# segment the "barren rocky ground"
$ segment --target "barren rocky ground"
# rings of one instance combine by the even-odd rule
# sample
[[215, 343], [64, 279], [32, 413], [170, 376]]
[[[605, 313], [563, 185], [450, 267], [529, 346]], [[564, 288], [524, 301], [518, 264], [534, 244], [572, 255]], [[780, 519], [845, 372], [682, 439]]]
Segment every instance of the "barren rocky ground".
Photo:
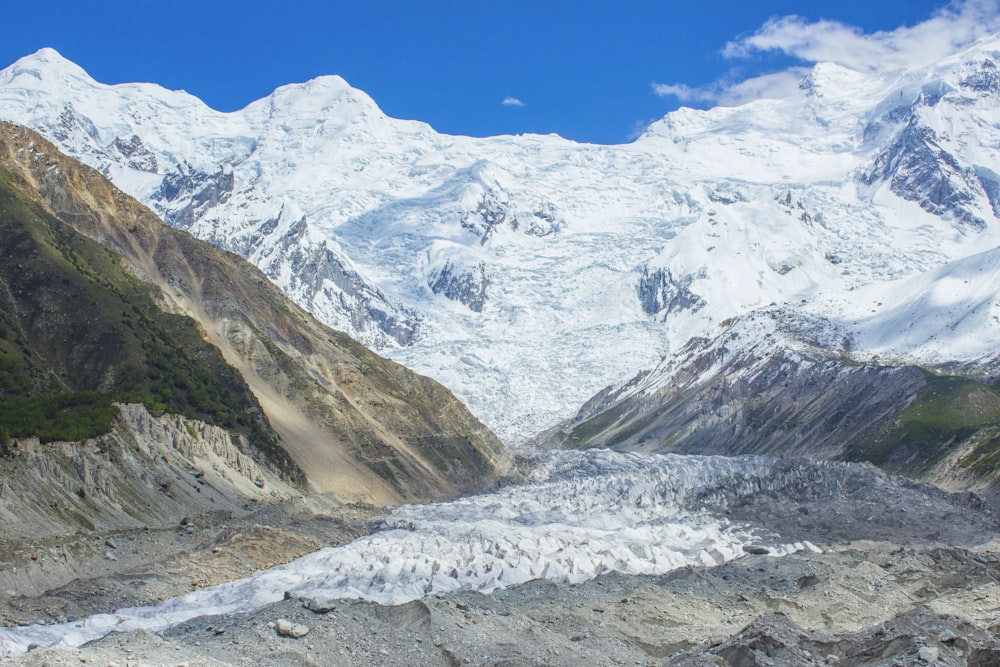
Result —
[[343, 505], [326, 496], [318, 495], [287, 500], [240, 516], [230, 512], [197, 514], [168, 529], [134, 529], [105, 534], [89, 532], [40, 539], [0, 540], [0, 574], [6, 574], [0, 620], [6, 626], [36, 623], [56, 623], [124, 607], [144, 605], [194, 590], [251, 575], [256, 571], [284, 563], [323, 547], [344, 542], [365, 533], [368, 525], [380, 512], [366, 505]]
[[[802, 488], [780, 495], [761, 493], [719, 510], [737, 521], [752, 519], [785, 539], [809, 539], [824, 552], [803, 551], [779, 558], [754, 553], [715, 568], [684, 568], [662, 576], [605, 575], [577, 585], [538, 581], [486, 595], [470, 592], [430, 597], [394, 607], [347, 600], [286, 599], [249, 614], [198, 618], [159, 634], [140, 632], [112, 635], [78, 649], [36, 649], [0, 664], [197, 665], [735, 665], [1000, 665], [1000, 516], [975, 494], [951, 494], [901, 480], [874, 488], [861, 476], [836, 491]], [[238, 520], [202, 517], [174, 530], [85, 537], [74, 553], [92, 552], [97, 574], [37, 596], [8, 598], [3, 618], [9, 623], [55, 620], [151, 601], [240, 576], [306, 552], [365, 533], [376, 517], [374, 510], [315, 497], [288, 501]], [[45, 557], [67, 544], [44, 548]]]
[[[295, 665], [555, 665], [648, 664], [717, 665], [814, 664], [888, 665], [895, 664], [996, 665], [1000, 659], [1000, 581], [1000, 546], [971, 549], [858, 542], [819, 554], [801, 553], [778, 559], [756, 554], [713, 569], [684, 569], [663, 577], [604, 576], [574, 587], [540, 581], [488, 595], [470, 593], [431, 598], [393, 607], [347, 600], [331, 602], [324, 614], [305, 609], [308, 601], [289, 599], [247, 615], [199, 618], [159, 635], [142, 632], [114, 635], [75, 650], [39, 649], [4, 664]], [[281, 636], [277, 630], [281, 618], [309, 629], [301, 638]]]

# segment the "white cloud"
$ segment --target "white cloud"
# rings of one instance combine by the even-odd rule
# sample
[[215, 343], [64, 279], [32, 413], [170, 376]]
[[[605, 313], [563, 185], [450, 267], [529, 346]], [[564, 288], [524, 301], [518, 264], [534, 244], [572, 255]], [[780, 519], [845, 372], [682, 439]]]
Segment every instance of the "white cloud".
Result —
[[787, 70], [755, 77], [729, 85], [721, 89], [715, 101], [725, 106], [734, 106], [758, 99], [765, 99], [784, 98], [793, 94], [799, 87], [800, 81], [809, 73], [807, 68], [794, 67]]
[[1000, 30], [1000, 0], [960, 0], [938, 11], [929, 19], [916, 25], [866, 34], [857, 28], [833, 21], [824, 20], [809, 22], [796, 15], [772, 19], [750, 36], [727, 44], [721, 53], [730, 58], [748, 57], [757, 52], [780, 52], [810, 63], [831, 62], [860, 71], [881, 71], [922, 67], [960, 51], [979, 39]]
[[502, 100], [501, 104], [504, 106], [513, 107], [522, 107], [526, 106], [524, 102], [517, 98], [508, 96]]
[[691, 87], [684, 84], [672, 84], [652, 83], [653, 90], [658, 96], [663, 97], [672, 96], [677, 98], [681, 103], [710, 101], [713, 102], [717, 100], [719, 93], [718, 89]]
[[740, 104], [757, 99], [787, 97], [797, 89], [801, 80], [808, 72], [808, 68], [794, 67], [786, 70], [742, 80], [728, 80], [720, 81], [701, 87], [690, 87], [684, 84], [653, 84], [654, 93], [662, 97], [673, 96], [681, 103], [701, 103], [720, 104], [728, 106]]
[[[728, 43], [721, 54], [730, 59], [748, 59], [759, 53], [777, 52], [793, 57], [809, 65], [821, 62], [831, 62], [857, 71], [878, 72], [920, 68], [962, 51], [981, 38], [1000, 32], [1000, 0], [956, 0], [923, 22], [893, 30], [866, 33], [858, 28], [830, 20], [808, 21], [798, 15], [772, 18], [751, 35]], [[653, 84], [654, 93], [661, 96], [675, 96], [681, 103], [704, 102], [732, 105], [762, 98], [785, 96], [792, 91], [806, 71], [803, 67], [794, 67], [787, 70], [746, 79], [724, 79], [702, 87], [690, 87], [684, 84]]]
[[626, 136], [626, 140], [630, 141], [634, 141], [644, 134], [651, 125], [660, 119], [656, 118], [645, 120], [635, 120], [630, 131]]

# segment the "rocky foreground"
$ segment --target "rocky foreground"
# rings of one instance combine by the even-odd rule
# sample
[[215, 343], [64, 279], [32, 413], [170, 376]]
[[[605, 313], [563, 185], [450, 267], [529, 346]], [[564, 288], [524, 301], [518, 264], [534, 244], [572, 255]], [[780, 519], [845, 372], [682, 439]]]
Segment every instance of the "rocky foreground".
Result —
[[608, 575], [573, 587], [541, 581], [488, 595], [466, 593], [389, 606], [352, 601], [326, 603], [289, 599], [248, 615], [200, 618], [158, 635], [142, 631], [112, 636], [75, 650], [40, 649], [1, 664], [196, 665], [649, 665], [889, 665], [893, 664], [996, 665], [1000, 661], [998, 569], [1000, 558], [997, 548], [968, 550], [927, 545], [904, 547], [882, 542], [857, 542], [820, 555], [800, 553], [778, 559], [756, 554], [716, 568], [683, 570], [660, 578]]
[[[661, 576], [604, 575], [575, 586], [539, 580], [486, 595], [470, 592], [434, 596], [396, 606], [292, 596], [248, 614], [196, 618], [157, 635], [142, 631], [111, 635], [78, 649], [35, 649], [0, 664], [199, 665], [578, 665], [621, 664], [692, 665], [1000, 665], [1000, 517], [980, 496], [949, 493], [861, 469], [834, 490], [803, 487], [747, 495], [716, 507], [733, 521], [752, 520], [784, 541], [807, 540], [821, 547], [822, 553], [805, 550], [782, 557], [756, 552], [714, 568], [686, 567]], [[172, 530], [85, 537], [80, 544], [90, 544], [96, 578], [83, 577], [41, 595], [5, 599], [4, 618], [8, 623], [52, 622], [155, 600], [247, 574], [322, 546], [347, 540], [376, 528], [374, 510], [317, 497], [289, 501], [240, 518], [202, 516]], [[27, 556], [41, 574], [68, 546], [55, 544]], [[4, 553], [6, 570], [27, 543]], [[708, 494], [703, 505], [719, 504], [718, 495]]]

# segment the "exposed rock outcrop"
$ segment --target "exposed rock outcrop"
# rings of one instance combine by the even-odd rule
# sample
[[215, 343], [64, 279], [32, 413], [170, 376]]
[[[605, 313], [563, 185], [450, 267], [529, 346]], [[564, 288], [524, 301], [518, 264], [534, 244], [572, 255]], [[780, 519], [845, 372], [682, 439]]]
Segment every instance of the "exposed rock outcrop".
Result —
[[977, 213], [976, 204], [985, 193], [975, 171], [964, 166], [941, 145], [933, 129], [922, 124], [917, 117], [913, 117], [898, 134], [892, 144], [879, 153], [870, 169], [860, 177], [860, 182], [867, 186], [886, 181], [892, 192], [905, 199], [916, 202], [922, 209], [939, 216], [952, 215], [957, 224], [977, 230], [985, 230], [987, 222]]
[[151, 200], [155, 204], [160, 203], [173, 205], [170, 209], [162, 208], [166, 220], [171, 226], [181, 229], [188, 229], [206, 209], [213, 207], [227, 200], [234, 188], [234, 177], [232, 171], [223, 169], [211, 174], [191, 169], [188, 165], [182, 164], [165, 176], [159, 189], [152, 195]]
[[130, 528], [174, 526], [181, 518], [209, 511], [241, 511], [247, 501], [275, 501], [298, 495], [300, 491], [257, 463], [221, 428], [174, 415], [153, 416], [140, 404], [119, 405], [120, 415], [109, 434], [81, 442], [39, 443], [36, 438], [14, 441], [7, 456], [0, 460], [0, 514], [6, 538], [35, 537], [86, 530], [110, 531]]
[[428, 285], [435, 294], [441, 294], [451, 300], [460, 302], [475, 312], [481, 312], [487, 300], [487, 291], [490, 281], [485, 264], [481, 263], [464, 271], [458, 269], [449, 262], [429, 277]]
[[493, 188], [484, 192], [475, 210], [465, 213], [461, 220], [461, 226], [480, 238], [480, 243], [484, 245], [497, 230], [505, 225], [516, 231], [519, 227], [516, 204], [509, 199], [502, 200], [499, 192]]
[[670, 270], [665, 268], [657, 268], [652, 270], [645, 266], [637, 287], [638, 296], [644, 312], [650, 315], [665, 320], [669, 317], [671, 313], [680, 310], [698, 310], [706, 305], [706, 301], [689, 289], [695, 277], [690, 274], [676, 279]]

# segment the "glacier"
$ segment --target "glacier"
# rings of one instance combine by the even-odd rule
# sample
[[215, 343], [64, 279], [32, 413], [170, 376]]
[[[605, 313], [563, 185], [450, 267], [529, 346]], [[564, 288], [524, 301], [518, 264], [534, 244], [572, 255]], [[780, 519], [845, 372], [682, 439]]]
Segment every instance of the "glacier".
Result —
[[991, 254], [1000, 243], [1000, 87], [996, 86], [1000, 41], [995, 35], [926, 68], [875, 73], [819, 62], [788, 96], [702, 110], [682, 108], [654, 123], [635, 142], [611, 146], [576, 143], [556, 136], [523, 135], [480, 138], [442, 135], [423, 122], [388, 118], [369, 96], [335, 75], [286, 86], [236, 112], [219, 113], [189, 94], [149, 84], [102, 84], [49, 48], [27, 56], [0, 71], [0, 115], [38, 130], [63, 150], [101, 171], [172, 225], [251, 260], [290, 296], [321, 320], [401, 363], [443, 382], [510, 446], [567, 418], [599, 390], [661, 363], [698, 337], [713, 338], [730, 322], [765, 311], [821, 322], [828, 340], [853, 340], [851, 355], [861, 362], [995, 364], [1000, 346], [1000, 302], [989, 295], [1000, 277]]
[[575, 584], [606, 573], [662, 574], [678, 568], [714, 566], [745, 555], [744, 545], [765, 546], [775, 558], [802, 550], [821, 551], [807, 540], [784, 542], [769, 529], [725, 519], [725, 508], [753, 494], [768, 493], [784, 498], [805, 487], [833, 497], [853, 468], [847, 464], [797, 462], [793, 465], [762, 457], [736, 458], [629, 454], [593, 450], [580, 452], [560, 451], [532, 453], [524, 463], [528, 480], [493, 492], [433, 504], [401, 506], [389, 514], [372, 534], [341, 546], [327, 548], [241, 580], [189, 593], [152, 606], [124, 609], [63, 624], [0, 628], [0, 655], [5, 657], [25, 652], [29, 645], [73, 647], [112, 633], [141, 629], [159, 631], [199, 616], [249, 612], [290, 595], [298, 597], [362, 599], [392, 605], [459, 590], [490, 591], [539, 579]]

